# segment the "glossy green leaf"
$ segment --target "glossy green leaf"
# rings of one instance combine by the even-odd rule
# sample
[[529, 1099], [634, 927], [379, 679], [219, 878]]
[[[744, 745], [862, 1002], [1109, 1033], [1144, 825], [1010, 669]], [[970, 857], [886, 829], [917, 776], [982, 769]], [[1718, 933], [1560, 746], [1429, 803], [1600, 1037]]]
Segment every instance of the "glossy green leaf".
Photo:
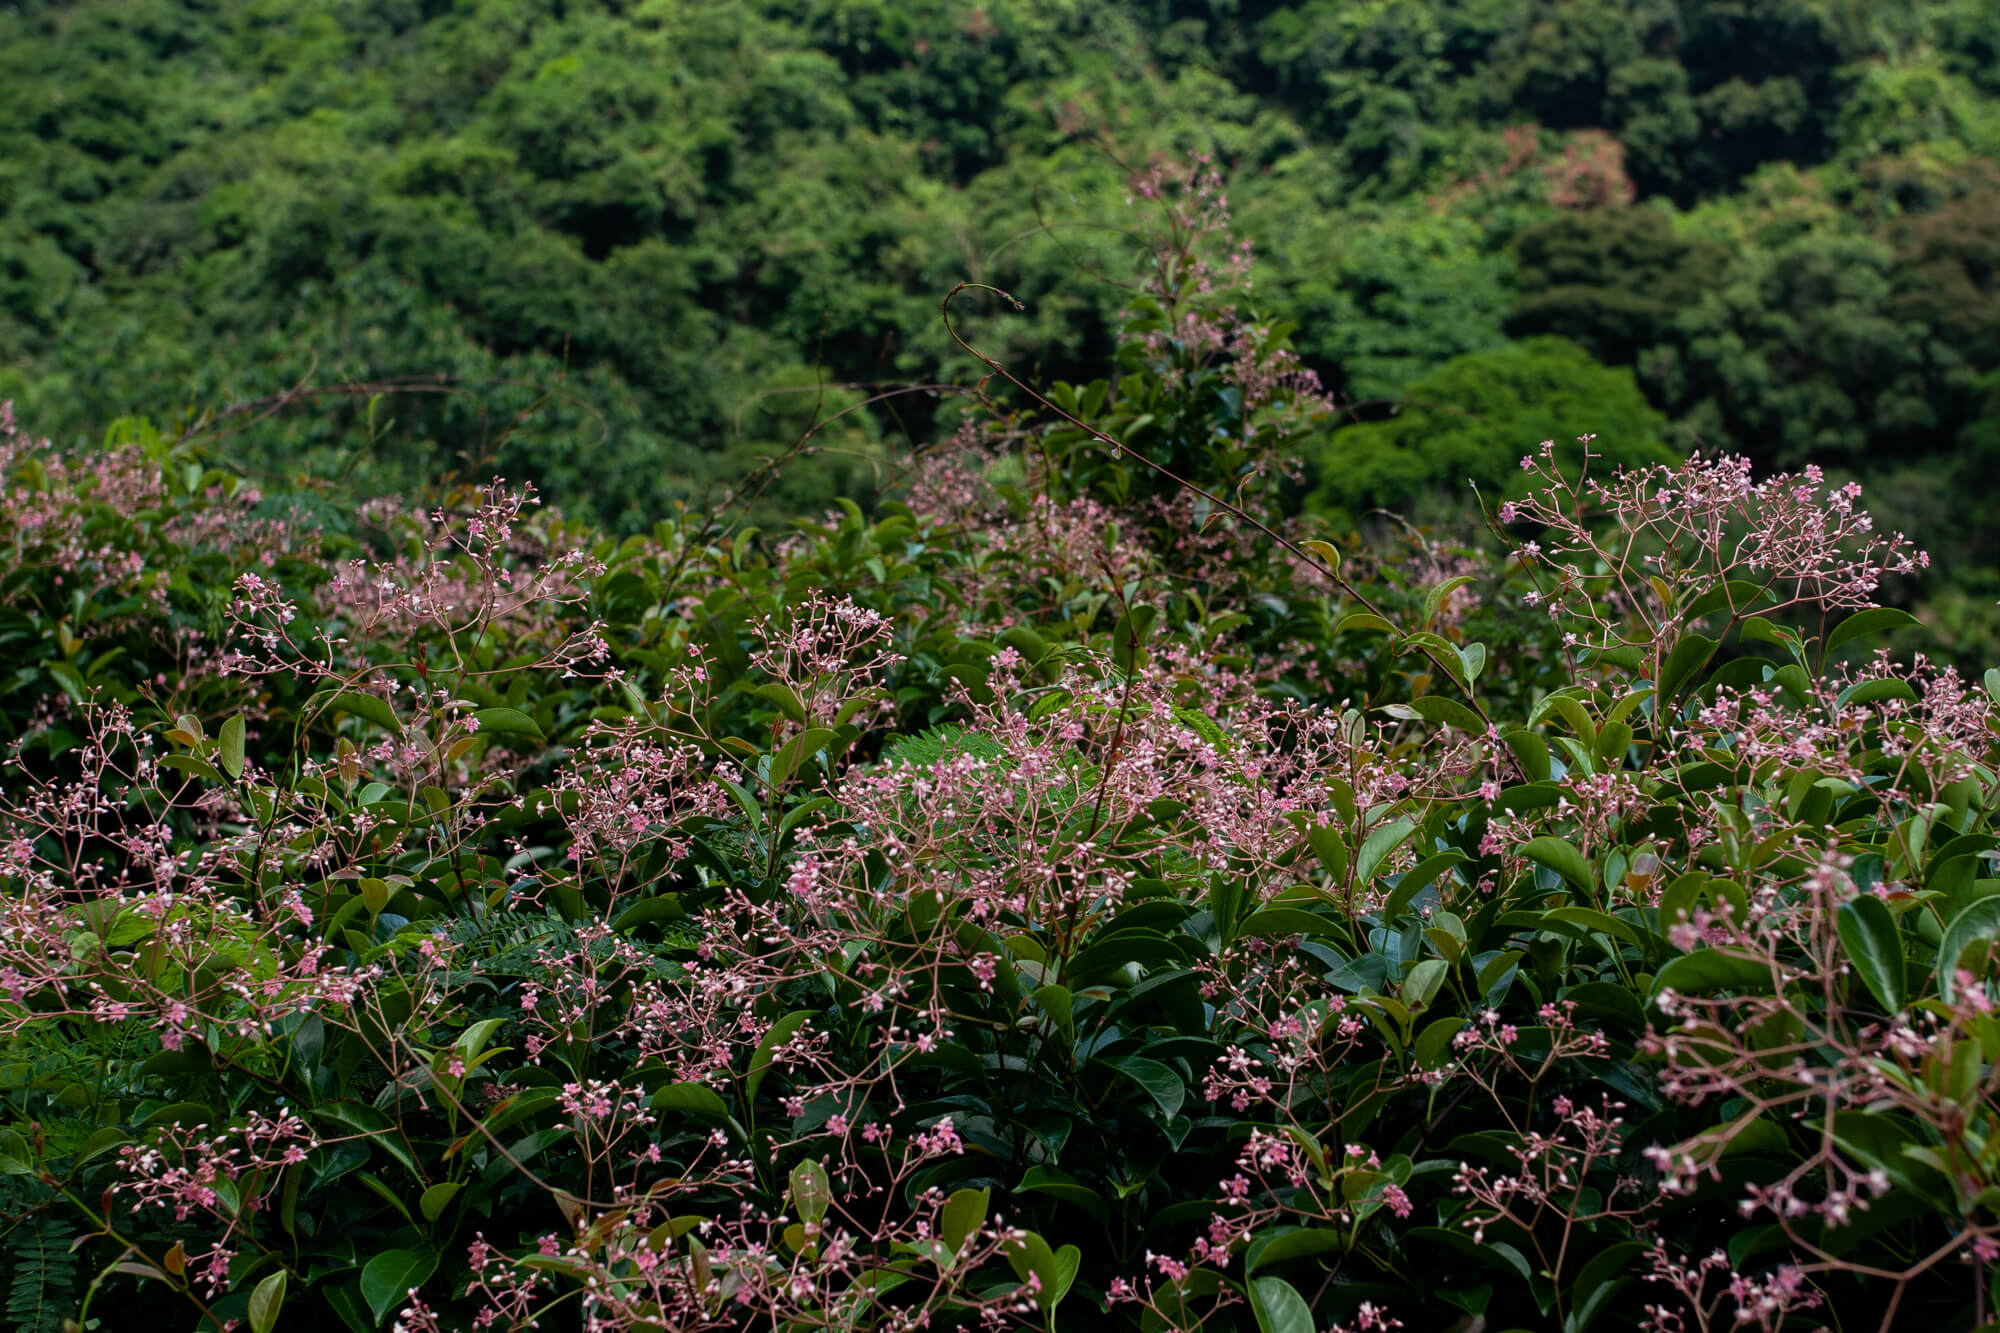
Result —
[[776, 1051], [813, 1015], [812, 1011], [800, 1010], [787, 1014], [775, 1022], [754, 1050], [745, 1074], [744, 1102], [753, 1105], [759, 1089], [773, 1063]]
[[836, 740], [835, 733], [823, 728], [808, 728], [789, 740], [772, 755], [767, 776], [768, 785], [774, 788], [787, 784], [804, 764]]
[[1355, 877], [1357, 882], [1364, 885], [1371, 883], [1384, 861], [1416, 831], [1416, 824], [1405, 819], [1376, 828], [1364, 840], [1355, 860]]
[[328, 715], [345, 712], [399, 735], [403, 733], [403, 726], [390, 704], [379, 697], [358, 691], [339, 691], [315, 699], [314, 703]]
[[1474, 577], [1467, 575], [1459, 575], [1441, 581], [1427, 589], [1424, 602], [1424, 622], [1427, 626], [1434, 622], [1438, 614], [1452, 593], [1475, 582]]
[[1554, 871], [1573, 886], [1587, 893], [1593, 889], [1595, 880], [1589, 864], [1578, 850], [1565, 840], [1552, 836], [1543, 836], [1530, 840], [1518, 849], [1519, 854]]
[[1039, 1234], [1028, 1231], [1006, 1250], [1007, 1257], [1018, 1278], [1025, 1283], [1032, 1272], [1040, 1284], [1036, 1296], [1037, 1305], [1045, 1315], [1051, 1313], [1066, 1295], [1080, 1268], [1081, 1254], [1077, 1246], [1067, 1245], [1054, 1252]]
[[1259, 1269], [1314, 1255], [1336, 1253], [1343, 1249], [1344, 1241], [1341, 1232], [1328, 1228], [1293, 1227], [1280, 1230], [1259, 1232], [1245, 1252], [1245, 1274], [1255, 1274]]
[[803, 724], [807, 717], [803, 702], [795, 689], [787, 685], [776, 682], [764, 682], [750, 689], [752, 694], [776, 704], [783, 715], [793, 722]]
[[1290, 1283], [1279, 1277], [1252, 1278], [1247, 1285], [1253, 1314], [1260, 1333], [1316, 1333], [1316, 1326], [1309, 1308], [1304, 1299]]
[[1178, 1115], [1186, 1097], [1186, 1087], [1179, 1075], [1167, 1065], [1141, 1056], [1122, 1056], [1104, 1059], [1103, 1063], [1137, 1084], [1149, 1095], [1165, 1118]]
[[1441, 1067], [1452, 1059], [1454, 1039], [1467, 1023], [1461, 1016], [1449, 1015], [1435, 1019], [1426, 1025], [1411, 1048], [1412, 1057], [1419, 1068], [1428, 1070]]
[[1548, 782], [1552, 771], [1548, 744], [1540, 735], [1524, 729], [1517, 728], [1503, 732], [1503, 740], [1519, 766], [1523, 776], [1531, 783]]
[[1112, 655], [1114, 662], [1121, 671], [1131, 672], [1136, 662], [1143, 660], [1144, 648], [1151, 629], [1158, 616], [1157, 608], [1146, 605], [1138, 605], [1130, 608], [1117, 622], [1113, 630]]
[[1042, 1164], [1029, 1166], [1018, 1188], [1021, 1193], [1037, 1193], [1061, 1200], [1081, 1208], [1100, 1224], [1109, 1224], [1111, 1215], [1109, 1205], [1103, 1196], [1058, 1168]]
[[463, 1187], [463, 1182], [445, 1182], [431, 1186], [424, 1191], [419, 1200], [419, 1211], [427, 1221], [435, 1222]]
[[816, 1159], [807, 1159], [795, 1165], [790, 1176], [790, 1196], [792, 1207], [805, 1223], [816, 1223], [825, 1217], [833, 1198], [831, 1180], [823, 1164]]
[[1675, 645], [1662, 666], [1658, 686], [1658, 699], [1670, 704], [1690, 681], [1713, 657], [1717, 647], [1717, 641], [1697, 633], [1686, 633]]
[[1406, 1007], [1413, 1012], [1427, 1008], [1442, 985], [1449, 971], [1449, 965], [1440, 959], [1431, 958], [1417, 963], [1400, 987], [1399, 995]]
[[990, 1188], [974, 1189], [966, 1188], [955, 1191], [946, 1202], [940, 1214], [940, 1237], [955, 1254], [963, 1249], [968, 1238], [972, 1237], [984, 1226], [990, 1204]]
[[1827, 636], [1826, 652], [1830, 655], [1849, 643], [1865, 637], [1919, 624], [1917, 617], [1902, 609], [1887, 607], [1876, 607], [1857, 612], [1843, 619]]
[[1401, 876], [1383, 903], [1382, 919], [1385, 924], [1394, 922], [1406, 911], [1421, 892], [1453, 867], [1467, 859], [1463, 852], [1450, 850], [1427, 857]]
[[1887, 677], [1858, 682], [1841, 691], [1836, 700], [1838, 706], [1843, 707], [1889, 701], [1914, 702], [1917, 696], [1911, 685], [1901, 678]]
[[282, 1269], [261, 1280], [251, 1293], [247, 1311], [251, 1333], [272, 1333], [277, 1327], [278, 1317], [284, 1303], [288, 1282], [288, 1273]]
[[1710, 948], [1701, 948], [1668, 961], [1655, 976], [1653, 999], [1666, 990], [1688, 994], [1704, 994], [1720, 991], [1759, 993], [1770, 992], [1774, 983], [1770, 965], [1755, 958]]
[[377, 1254], [364, 1265], [360, 1281], [361, 1293], [378, 1327], [393, 1310], [400, 1309], [407, 1301], [412, 1290], [418, 1289], [436, 1268], [436, 1254], [429, 1250], [390, 1249]]
[[518, 709], [502, 706], [477, 709], [473, 716], [477, 719], [480, 734], [520, 735], [542, 744], [547, 744], [547, 739], [532, 717]]
[[1863, 894], [1840, 906], [1836, 914], [1836, 930], [1849, 962], [1884, 1012], [1891, 1015], [1899, 1014], [1907, 1002], [1905, 962], [1900, 932], [1893, 914], [1881, 900], [1871, 894]]
[[1356, 612], [1343, 617], [1336, 625], [1333, 631], [1334, 636], [1353, 631], [1397, 633], [1396, 628], [1391, 622], [1377, 614], [1365, 612]]
[[1571, 1300], [1572, 1313], [1564, 1326], [1564, 1333], [1585, 1333], [1604, 1311], [1611, 1298], [1623, 1287], [1638, 1277], [1643, 1270], [1638, 1261], [1647, 1251], [1647, 1245], [1632, 1241], [1622, 1241], [1605, 1246], [1590, 1257], [1579, 1272], [1573, 1285]]
[[236, 714], [225, 720], [219, 729], [217, 763], [231, 780], [240, 779], [245, 769], [245, 723], [241, 714]]
[[1469, 735], [1482, 736], [1486, 734], [1486, 725], [1470, 707], [1453, 699], [1437, 695], [1427, 695], [1412, 702], [1410, 709], [1423, 719], [1451, 727]]
[[1991, 946], [2000, 935], [2000, 896], [1988, 896], [1976, 900], [1957, 914], [1943, 930], [1937, 954], [1937, 967], [1941, 998], [1947, 1005], [1955, 1002], [1958, 972], [1964, 952], [1978, 942]]

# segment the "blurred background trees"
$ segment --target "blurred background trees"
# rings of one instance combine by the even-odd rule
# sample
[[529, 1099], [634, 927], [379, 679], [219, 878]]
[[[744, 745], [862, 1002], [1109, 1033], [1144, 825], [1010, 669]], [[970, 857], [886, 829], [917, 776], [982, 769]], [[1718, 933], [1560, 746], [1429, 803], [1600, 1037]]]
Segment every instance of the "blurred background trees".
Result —
[[[957, 0], [22, 0], [0, 26], [0, 389], [29, 419], [73, 439], [130, 410], [170, 419], [226, 411], [243, 462], [332, 487], [415, 487], [449, 474], [532, 479], [560, 505], [633, 529], [676, 502], [703, 503], [820, 420], [810, 451], [758, 501], [768, 517], [870, 494], [898, 446], [946, 432], [978, 367], [944, 336], [937, 300], [964, 278], [1007, 288], [1028, 310], [966, 309], [968, 334], [1008, 363], [1052, 379], [1078, 375], [1110, 354], [1134, 278], [1126, 181], [1153, 156], [1207, 150], [1225, 166], [1239, 226], [1259, 244], [1259, 303], [1299, 325], [1293, 343], [1345, 407], [1311, 455], [1310, 503], [1353, 520], [1386, 505], [1444, 514], [1544, 437], [1592, 431], [1618, 457], [1733, 448], [1776, 467], [1813, 460], [1866, 481], [1874, 510], [1940, 546], [1928, 601], [1941, 608], [2000, 596], [1987, 524], [1931, 524], [1941, 506], [1991, 502], [2000, 458], [2000, 0], [1032, 0], [989, 7]], [[898, 384], [942, 387], [856, 406]]]

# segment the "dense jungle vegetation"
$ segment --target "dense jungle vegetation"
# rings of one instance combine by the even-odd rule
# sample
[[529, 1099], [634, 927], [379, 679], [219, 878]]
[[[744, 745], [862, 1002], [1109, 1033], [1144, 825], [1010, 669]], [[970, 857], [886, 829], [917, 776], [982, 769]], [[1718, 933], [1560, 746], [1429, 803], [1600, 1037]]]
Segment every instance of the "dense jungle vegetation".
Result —
[[[1224, 165], [1240, 229], [1259, 247], [1259, 304], [1298, 324], [1297, 347], [1341, 405], [1348, 430], [1312, 444], [1313, 505], [1347, 524], [1379, 505], [1463, 505], [1467, 476], [1491, 483], [1527, 444], [1582, 433], [1858, 474], [1883, 520], [1936, 535], [1930, 598], [1940, 646], [1977, 657], [1981, 608], [2000, 590], [1990, 526], [1949, 521], [2000, 477], [2000, 175], [2000, 4], [1993, 0], [1050, 0], [982, 6], [950, 0], [786, 0], [780, 3], [568, 0], [24, 0], [0, 19], [0, 392], [58, 441], [97, 434], [111, 417], [235, 411], [233, 448], [247, 463], [385, 490], [450, 471], [534, 480], [555, 503], [630, 531], [716, 489], [873, 389], [971, 381], [981, 370], [944, 336], [938, 298], [961, 278], [996, 284], [1028, 305], [962, 310], [973, 339], [1011, 366], [1048, 378], [1086, 379], [1111, 354], [1129, 261], [1126, 179], [1155, 153], [1209, 151]], [[883, 455], [956, 419], [958, 402], [915, 393], [837, 418], [759, 512], [769, 518], [875, 487]], [[284, 390], [360, 383], [399, 391], [266, 411]]]
[[1875, 1333], [2000, 1331], [2000, 676], [1989, 462], [2000, 462], [1996, 1], [1548, 0], [963, 5], [137, 1], [11, 6], [0, 41], [0, 1283], [6, 1333], [720, 1333], [1098, 1333]]

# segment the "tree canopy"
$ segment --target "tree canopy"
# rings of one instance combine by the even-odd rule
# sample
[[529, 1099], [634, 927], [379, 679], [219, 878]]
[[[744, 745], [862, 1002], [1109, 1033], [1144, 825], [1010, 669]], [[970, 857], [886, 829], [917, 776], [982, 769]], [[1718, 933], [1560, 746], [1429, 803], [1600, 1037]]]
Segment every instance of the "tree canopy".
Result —
[[1135, 275], [1124, 182], [1153, 158], [1206, 151], [1223, 166], [1239, 223], [1258, 244], [1259, 302], [1299, 324], [1295, 345], [1336, 398], [1376, 418], [1447, 365], [1550, 334], [1630, 371], [1676, 447], [1738, 450], [1772, 466], [1814, 459], [1869, 477], [1947, 461], [1991, 419], [1984, 378], [2000, 368], [1992, 246], [2000, 129], [2000, 5], [1991, 0], [1306, 0], [1038, 0], [989, 8], [962, 0], [309, 0], [25, 0], [0, 22], [0, 390], [62, 440], [122, 412], [223, 417], [245, 465], [345, 485], [410, 488], [443, 474], [532, 479], [557, 503], [629, 530], [672, 501], [700, 502], [810, 433], [802, 458], [764, 496], [770, 515], [875, 487], [888, 446], [948, 431], [981, 367], [946, 336], [937, 304], [961, 280], [1001, 286], [1027, 308], [960, 303], [961, 330], [984, 351], [1021, 370], [1075, 379], [1110, 354]]

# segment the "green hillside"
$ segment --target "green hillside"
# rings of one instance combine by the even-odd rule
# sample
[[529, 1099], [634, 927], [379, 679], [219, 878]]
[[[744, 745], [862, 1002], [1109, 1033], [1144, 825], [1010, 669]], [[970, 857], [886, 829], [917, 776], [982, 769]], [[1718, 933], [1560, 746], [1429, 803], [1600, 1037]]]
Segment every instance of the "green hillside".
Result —
[[[234, 449], [249, 464], [384, 489], [449, 472], [535, 479], [557, 503], [628, 528], [649, 523], [671, 499], [704, 496], [875, 389], [969, 382], [938, 320], [938, 299], [962, 278], [1006, 287], [1027, 313], [966, 301], [970, 334], [1006, 361], [1060, 379], [1107, 356], [1133, 269], [1124, 182], [1155, 154], [1210, 151], [1226, 169], [1239, 229], [1258, 243], [1260, 301], [1300, 325], [1295, 342], [1356, 422], [1380, 422], [1413, 405], [1457, 422], [1452, 444], [1336, 484], [1338, 513], [1462, 492], [1468, 449], [1502, 468], [1545, 431], [1653, 430], [1627, 405], [1600, 421], [1573, 384], [1518, 415], [1508, 343], [1556, 334], [1631, 375], [1667, 444], [1859, 472], [1882, 519], [1927, 533], [1948, 583], [1984, 595], [1995, 584], [1991, 540], [1944, 520], [2000, 470], [2000, 0], [1318, 0], [1042, 0], [1007, 4], [288, 0], [27, 1], [0, 20], [0, 391], [58, 439], [97, 434], [110, 416], [226, 413]], [[891, 445], [929, 440], [958, 413], [951, 393], [911, 392], [838, 417], [810, 441], [817, 453], [765, 495], [772, 515], [872, 487]]]

